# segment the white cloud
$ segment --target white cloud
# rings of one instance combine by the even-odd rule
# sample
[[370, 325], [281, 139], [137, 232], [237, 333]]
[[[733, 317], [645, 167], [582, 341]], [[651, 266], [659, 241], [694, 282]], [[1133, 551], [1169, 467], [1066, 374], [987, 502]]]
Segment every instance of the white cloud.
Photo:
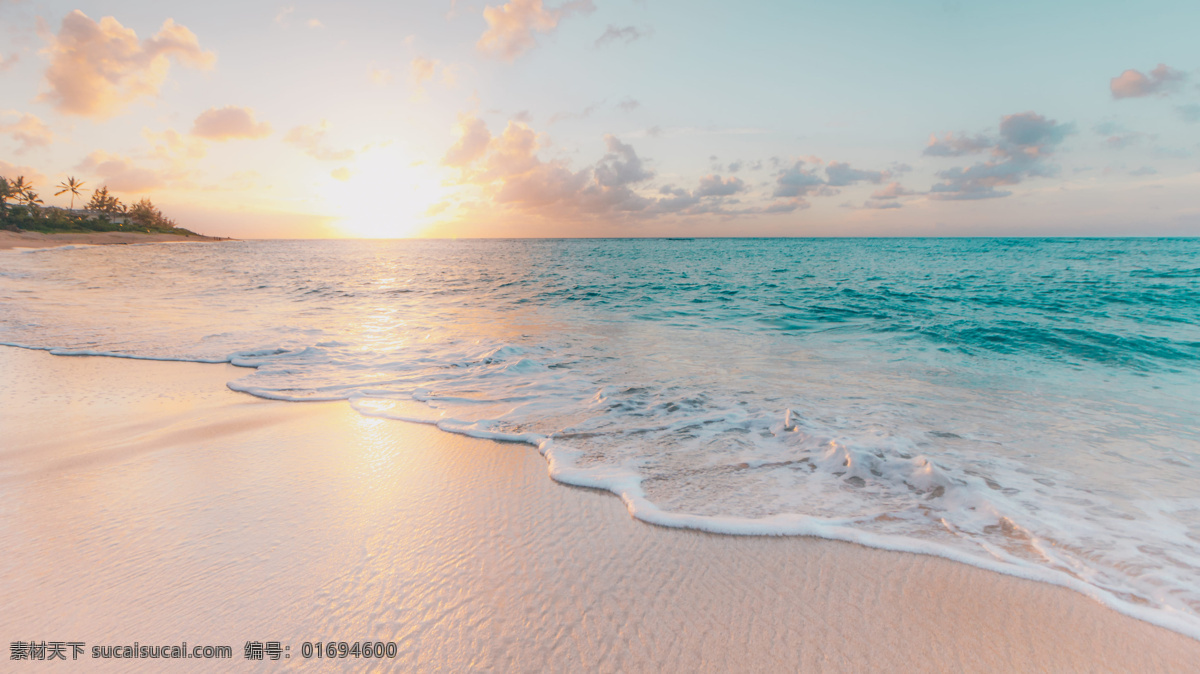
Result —
[[482, 15], [489, 26], [477, 43], [477, 48], [484, 53], [510, 62], [536, 45], [535, 33], [552, 33], [561, 20], [575, 13], [589, 13], [595, 10], [592, 0], [573, 0], [553, 9], [546, 9], [541, 0], [511, 0], [505, 4], [498, 7], [486, 6]]
[[270, 124], [266, 122], [257, 122], [253, 109], [234, 106], [226, 106], [221, 108], [212, 108], [202, 113], [195, 119], [191, 133], [193, 135], [211, 140], [222, 141], [237, 139], [258, 139], [268, 136], [271, 132]]
[[1131, 69], [1127, 70], [1110, 80], [1110, 90], [1114, 99], [1141, 97], [1156, 95], [1166, 95], [1185, 79], [1184, 73], [1160, 63], [1157, 67], [1148, 74], [1144, 74], [1137, 70]]
[[501, 135], [492, 137], [483, 121], [469, 114], [459, 119], [460, 138], [443, 158], [443, 164], [459, 170], [459, 187], [481, 190], [484, 200], [472, 207], [472, 219], [492, 217], [500, 212], [517, 212], [530, 217], [564, 222], [598, 221], [627, 223], [664, 216], [729, 215], [790, 212], [808, 205], [797, 199], [760, 205], [743, 205], [733, 196], [750, 191], [748, 185], [739, 178], [705, 175], [693, 191], [666, 184], [653, 193], [650, 183], [656, 175], [632, 146], [609, 134], [604, 137], [606, 152], [599, 160], [575, 172], [564, 161], [540, 159], [538, 136], [527, 124], [511, 120]]
[[0, 124], [0, 133], [9, 134], [18, 144], [15, 154], [23, 154], [29, 150], [50, 145], [54, 139], [54, 135], [51, 129], [37, 117], [31, 114], [23, 114], [11, 111], [5, 114], [12, 116], [21, 115], [16, 122], [9, 124]]
[[102, 118], [114, 115], [131, 102], [141, 97], [157, 95], [168, 74], [172, 59], [190, 67], [206, 69], [212, 66], [216, 58], [212, 52], [202, 50], [196, 36], [188, 29], [168, 18], [154, 37], [139, 41], [135, 32], [123, 26], [113, 17], [105, 17], [97, 23], [76, 9], [64, 18], [59, 33], [48, 37], [49, 45], [46, 50], [51, 62], [44, 75], [49, 88], [38, 100], [50, 102], [60, 113]]

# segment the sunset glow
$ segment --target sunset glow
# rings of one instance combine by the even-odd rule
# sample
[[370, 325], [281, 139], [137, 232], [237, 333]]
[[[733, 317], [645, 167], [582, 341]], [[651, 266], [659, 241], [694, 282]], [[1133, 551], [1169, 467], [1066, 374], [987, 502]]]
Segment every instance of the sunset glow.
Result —
[[[246, 238], [381, 237], [980, 235], [1194, 235], [1200, 232], [1200, 67], [1187, 29], [1199, 18], [1196, 3], [1166, 2], [1159, 13], [1073, 3], [992, 6], [935, 2], [908, 4], [700, 3], [684, 11], [670, 3], [524, 0], [471, 2], [260, 5], [110, 2], [25, 1], [0, 3], [0, 175], [29, 179], [49, 206], [71, 204], [49, 188], [73, 176], [89, 191], [104, 185], [126, 204], [149, 196], [182, 225], [201, 232]], [[1037, 49], [992, 50], [1015, 34]]]
[[358, 159], [353, 170], [345, 168], [335, 170], [329, 177], [322, 195], [331, 215], [336, 217], [336, 226], [347, 236], [355, 238], [404, 238], [418, 235], [430, 223], [428, 212], [446, 191], [438, 180], [438, 168], [423, 162], [410, 161], [399, 149], [385, 147], [364, 152]]
[[427, 0], [283, 1], [0, 0], [0, 445], [3, 660], [79, 660], [105, 671], [385, 671], [858, 672], [1195, 671], [1200, 660], [1200, 64], [1198, 0], [965, 2], [961, 0]]

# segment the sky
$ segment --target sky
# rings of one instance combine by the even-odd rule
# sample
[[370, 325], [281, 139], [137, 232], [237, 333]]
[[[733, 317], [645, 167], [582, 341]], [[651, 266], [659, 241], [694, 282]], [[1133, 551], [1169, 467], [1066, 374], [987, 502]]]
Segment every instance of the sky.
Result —
[[85, 181], [84, 195], [103, 185], [129, 204], [147, 196], [182, 226], [206, 234], [244, 238], [369, 237], [818, 236], [1200, 236], [1200, 2], [877, 2], [666, 2], [659, 0], [340, 2], [51, 2], [0, 0], [0, 176], [31, 180], [47, 205], [69, 206], [69, 195], [53, 195], [69, 176]]

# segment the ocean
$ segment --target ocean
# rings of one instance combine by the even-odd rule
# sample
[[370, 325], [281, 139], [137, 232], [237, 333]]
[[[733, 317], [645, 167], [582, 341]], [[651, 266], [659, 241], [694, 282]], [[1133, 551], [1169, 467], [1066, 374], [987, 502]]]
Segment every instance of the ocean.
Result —
[[727, 534], [808, 535], [939, 556], [1077, 590], [1128, 614], [1200, 639], [1200, 239], [905, 239], [701, 239], [270, 241], [61, 248], [0, 253], [0, 343], [60, 354], [231, 363], [248, 368], [227, 386], [250, 395], [297, 402], [345, 400], [363, 415], [435, 425], [444, 431], [531, 445], [546, 457], [551, 478], [613, 492], [644, 522]]

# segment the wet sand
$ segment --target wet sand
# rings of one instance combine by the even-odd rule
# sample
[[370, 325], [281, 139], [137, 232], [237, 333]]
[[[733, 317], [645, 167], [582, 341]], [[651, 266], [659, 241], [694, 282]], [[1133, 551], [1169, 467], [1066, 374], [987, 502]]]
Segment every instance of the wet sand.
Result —
[[[632, 520], [617, 497], [553, 483], [535, 449], [444, 434], [429, 427], [361, 417], [344, 404], [268, 402], [227, 390], [223, 384], [245, 372], [229, 366], [68, 357], [0, 346], [0, 633], [4, 640], [85, 641], [87, 665], [117, 671], [237, 671], [257, 666], [242, 659], [244, 642], [276, 640], [290, 646], [289, 657], [271, 668], [330, 669], [300, 657], [302, 641], [394, 640], [399, 654], [385, 666], [400, 671], [1195, 671], [1200, 642], [1122, 615], [1069, 590], [1009, 577], [940, 559], [809, 538], [732, 537], [656, 527]], [[180, 643], [233, 646], [234, 661], [90, 660], [91, 645]], [[345, 669], [366, 670], [367, 662], [346, 660]]]
[[173, 234], [128, 232], [80, 232], [46, 233], [24, 231], [20, 232], [0, 231], [0, 250], [19, 248], [44, 248], [71, 245], [113, 245], [158, 242], [217, 241], [222, 239], [204, 236], [182, 236]]

